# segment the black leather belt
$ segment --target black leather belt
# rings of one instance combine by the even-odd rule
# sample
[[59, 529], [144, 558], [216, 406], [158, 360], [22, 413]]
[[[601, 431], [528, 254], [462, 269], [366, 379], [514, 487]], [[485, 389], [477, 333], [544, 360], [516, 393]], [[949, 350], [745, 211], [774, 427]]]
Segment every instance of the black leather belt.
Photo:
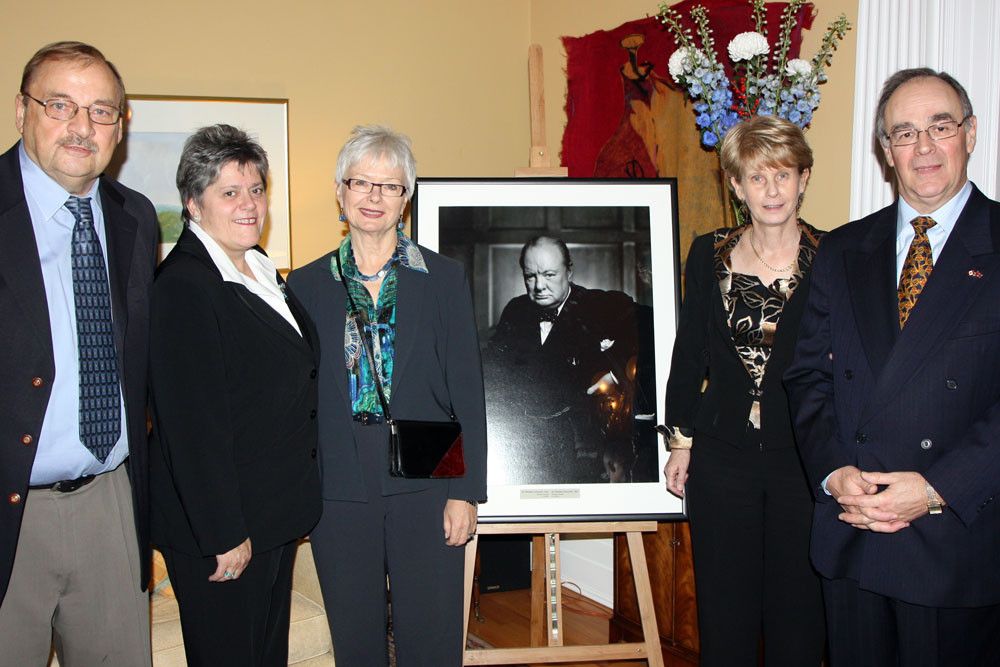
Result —
[[66, 493], [78, 490], [93, 481], [96, 477], [95, 475], [81, 477], [73, 480], [65, 480], [50, 484], [35, 485], [29, 486], [29, 490], [51, 490], [57, 492]]
[[368, 412], [353, 413], [353, 420], [366, 426], [384, 424], [385, 422], [385, 417], [379, 414]]

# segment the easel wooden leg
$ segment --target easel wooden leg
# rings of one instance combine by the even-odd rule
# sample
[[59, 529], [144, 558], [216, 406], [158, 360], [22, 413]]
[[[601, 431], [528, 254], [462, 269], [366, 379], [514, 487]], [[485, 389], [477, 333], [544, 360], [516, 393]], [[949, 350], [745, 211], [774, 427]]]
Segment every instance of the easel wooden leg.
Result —
[[664, 667], [663, 658], [660, 643], [645, 552], [641, 532], [628, 532], [626, 535], [635, 584], [649, 667]]
[[473, 584], [475, 573], [475, 565], [478, 546], [478, 535], [474, 535], [467, 543], [465, 547], [464, 593], [463, 639], [462, 650], [464, 651], [468, 643], [468, 635], [470, 608]]
[[529, 613], [530, 624], [529, 635], [529, 646], [541, 646], [546, 645], [546, 627], [545, 614], [546, 604], [545, 600], [546, 558], [545, 538], [541, 535], [535, 535], [532, 539], [531, 597]]

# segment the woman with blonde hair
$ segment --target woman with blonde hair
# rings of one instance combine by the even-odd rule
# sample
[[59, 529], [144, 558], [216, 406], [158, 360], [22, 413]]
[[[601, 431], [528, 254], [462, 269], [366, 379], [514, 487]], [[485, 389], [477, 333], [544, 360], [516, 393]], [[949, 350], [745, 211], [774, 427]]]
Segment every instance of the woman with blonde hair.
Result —
[[694, 240], [686, 264], [686, 288], [667, 386], [666, 419], [670, 454], [665, 470], [668, 491], [687, 499], [694, 557], [702, 667], [757, 665], [760, 636], [763, 632], [765, 664], [800, 667], [821, 664], [825, 634], [819, 578], [808, 561], [812, 498], [795, 446], [789, 409], [781, 378], [792, 357], [798, 323], [802, 315], [809, 271], [822, 233], [798, 218], [798, 209], [811, 173], [813, 155], [799, 127], [775, 116], [756, 116], [729, 130], [720, 149], [723, 170], [749, 221], [738, 228], [721, 228]]

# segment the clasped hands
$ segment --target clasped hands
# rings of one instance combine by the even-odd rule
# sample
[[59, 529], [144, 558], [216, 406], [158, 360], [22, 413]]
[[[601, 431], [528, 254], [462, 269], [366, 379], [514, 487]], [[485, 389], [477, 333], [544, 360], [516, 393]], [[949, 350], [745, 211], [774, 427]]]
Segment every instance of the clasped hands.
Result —
[[[893, 534], [909, 526], [912, 521], [928, 513], [927, 481], [918, 472], [865, 472], [854, 466], [845, 466], [834, 471], [827, 480], [827, 489], [845, 511], [837, 518], [859, 529]], [[885, 487], [879, 492], [879, 486]]]

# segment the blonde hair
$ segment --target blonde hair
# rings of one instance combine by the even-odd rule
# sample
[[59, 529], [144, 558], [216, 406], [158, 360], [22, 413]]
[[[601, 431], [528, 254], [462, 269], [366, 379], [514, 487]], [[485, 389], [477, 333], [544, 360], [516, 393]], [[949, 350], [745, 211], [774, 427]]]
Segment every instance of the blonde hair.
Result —
[[744, 171], [753, 166], [780, 167], [793, 167], [801, 173], [813, 166], [813, 155], [801, 129], [794, 123], [773, 115], [758, 115], [739, 123], [726, 133], [720, 151], [720, 162], [728, 183], [732, 188], [731, 179], [741, 182]]

